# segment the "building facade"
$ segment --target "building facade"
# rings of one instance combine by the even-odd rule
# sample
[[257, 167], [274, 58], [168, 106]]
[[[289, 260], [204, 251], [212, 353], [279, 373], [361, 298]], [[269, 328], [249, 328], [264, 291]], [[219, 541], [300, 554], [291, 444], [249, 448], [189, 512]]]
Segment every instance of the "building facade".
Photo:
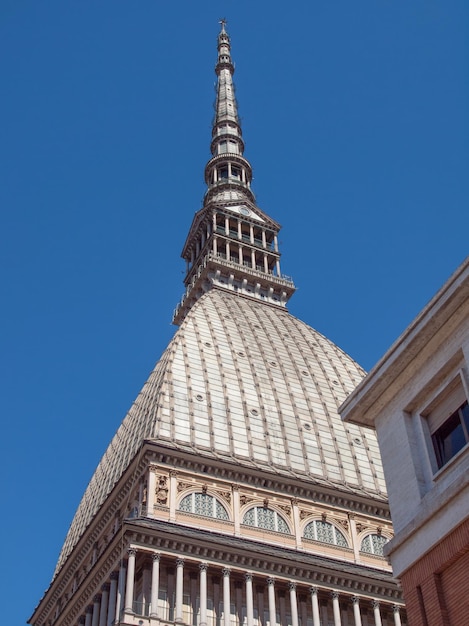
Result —
[[387, 547], [395, 575], [402, 581], [409, 617], [413, 626], [464, 626], [468, 623], [469, 598], [469, 454], [469, 257], [454, 274], [347, 400], [341, 409], [344, 419], [361, 425], [376, 426], [387, 484], [394, 527], [396, 535]]
[[51, 584], [30, 619], [31, 626], [90, 626], [174, 624], [222, 626], [399, 626], [406, 623], [402, 594], [383, 555], [383, 546], [393, 536], [386, 491], [375, 431], [342, 422], [337, 409], [364, 376], [363, 370], [332, 342], [288, 313], [286, 305], [295, 288], [292, 280], [281, 272], [278, 236], [280, 225], [258, 206], [251, 188], [252, 168], [245, 155], [234, 90], [230, 41], [223, 22], [218, 38], [216, 110], [211, 139], [211, 157], [205, 168], [206, 192], [202, 208], [195, 214], [182, 254], [186, 262], [185, 293], [173, 316], [178, 329], [108, 447], [80, 503], [63, 546]]

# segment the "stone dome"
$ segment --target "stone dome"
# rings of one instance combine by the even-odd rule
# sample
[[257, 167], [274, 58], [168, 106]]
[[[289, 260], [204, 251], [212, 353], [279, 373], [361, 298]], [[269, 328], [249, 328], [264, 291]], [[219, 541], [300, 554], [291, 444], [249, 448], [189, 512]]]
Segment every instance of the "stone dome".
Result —
[[57, 565], [58, 570], [146, 439], [164, 447], [181, 450], [203, 457], [275, 474], [286, 475], [341, 491], [385, 501], [386, 491], [375, 431], [342, 422], [337, 409], [364, 376], [364, 372], [351, 358], [325, 337], [293, 316], [285, 309], [219, 289], [211, 289], [195, 303], [152, 372], [116, 433], [95, 472], [74, 517]]

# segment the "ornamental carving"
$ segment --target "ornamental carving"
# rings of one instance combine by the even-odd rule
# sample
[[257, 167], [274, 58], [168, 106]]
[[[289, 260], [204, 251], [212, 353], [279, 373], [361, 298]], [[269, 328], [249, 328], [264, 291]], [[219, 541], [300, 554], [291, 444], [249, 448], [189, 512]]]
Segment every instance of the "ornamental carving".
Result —
[[348, 531], [349, 525], [348, 520], [342, 519], [337, 520], [337, 521], [344, 529]]
[[278, 508], [285, 512], [288, 516], [290, 515], [291, 511], [291, 507], [287, 505], [278, 505]]
[[155, 497], [157, 504], [162, 505], [166, 505], [168, 500], [168, 493], [167, 476], [161, 476], [158, 478], [158, 482], [155, 489]]
[[254, 501], [254, 498], [250, 497], [247, 496], [243, 494], [244, 495], [240, 495], [240, 503], [241, 505], [245, 505], [249, 503]]
[[229, 491], [220, 491], [218, 492], [217, 492], [222, 498], [230, 504], [231, 502], [231, 492]]
[[180, 492], [188, 488], [192, 487], [192, 483], [178, 482], [177, 489], [178, 492]]
[[300, 518], [300, 520], [304, 520], [306, 518], [311, 515], [311, 512], [304, 510], [300, 510], [299, 514]]

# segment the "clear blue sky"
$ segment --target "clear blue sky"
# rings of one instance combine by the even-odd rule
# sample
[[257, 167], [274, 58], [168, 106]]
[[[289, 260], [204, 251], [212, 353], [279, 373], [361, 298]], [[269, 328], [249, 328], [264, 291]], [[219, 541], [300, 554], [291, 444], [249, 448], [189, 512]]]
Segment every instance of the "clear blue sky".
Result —
[[181, 295], [184, 264], [179, 255], [194, 212], [200, 208], [204, 191], [203, 170], [209, 155], [218, 18], [226, 15], [236, 63], [236, 82], [247, 155], [254, 167], [254, 188], [260, 206], [282, 224], [283, 269], [299, 286], [289, 310], [332, 339], [369, 370], [468, 254], [469, 83], [469, 6], [466, 0], [253, 1], [63, 0], [3, 0], [0, 4], [1, 114], [0, 156], [1, 262], [3, 300], [1, 333], [3, 530], [3, 609], [10, 626], [24, 624], [49, 583], [60, 547], [80, 498], [101, 455], [175, 329], [170, 324], [172, 312]]

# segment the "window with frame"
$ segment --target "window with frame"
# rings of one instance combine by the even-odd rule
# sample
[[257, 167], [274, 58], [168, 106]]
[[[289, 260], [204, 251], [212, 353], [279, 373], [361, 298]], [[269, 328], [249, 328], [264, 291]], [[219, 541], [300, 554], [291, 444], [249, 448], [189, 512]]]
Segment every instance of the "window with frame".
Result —
[[432, 435], [432, 440], [439, 469], [441, 468], [465, 446], [469, 443], [469, 406], [466, 400]]
[[267, 507], [257, 506], [258, 507], [253, 507], [246, 512], [243, 518], [243, 524], [246, 525], [282, 533], [291, 534], [288, 525], [281, 515], [274, 510]]
[[211, 517], [222, 520], [230, 520], [226, 509], [214, 496], [201, 492], [194, 492], [187, 495], [180, 501], [179, 510], [182, 511], [204, 516]]
[[376, 534], [369, 534], [363, 538], [361, 544], [360, 551], [365, 553], [372, 554], [379, 556], [384, 556], [383, 550], [386, 543], [388, 543], [388, 538], [382, 535]]
[[437, 468], [441, 469], [464, 447], [469, 443], [469, 407], [461, 378], [457, 376], [437, 398], [431, 405], [424, 415], [427, 422], [436, 459]]
[[310, 539], [343, 547], [348, 547], [348, 543], [343, 533], [336, 528], [332, 523], [322, 520], [313, 520], [307, 524], [304, 530], [304, 537]]

